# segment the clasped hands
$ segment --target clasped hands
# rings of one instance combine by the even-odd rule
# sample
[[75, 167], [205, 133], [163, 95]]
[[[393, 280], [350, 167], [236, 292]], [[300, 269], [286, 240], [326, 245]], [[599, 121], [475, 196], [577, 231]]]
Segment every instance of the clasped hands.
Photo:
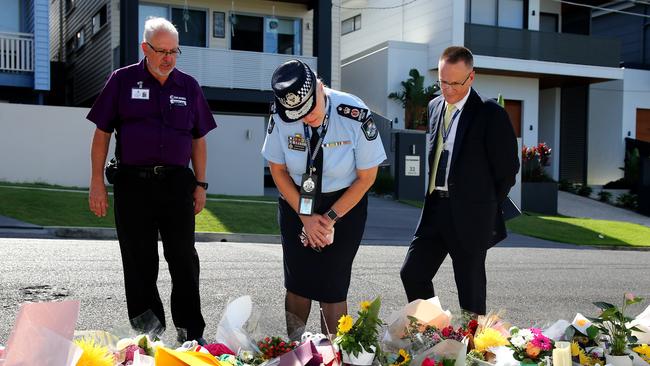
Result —
[[306, 247], [308, 246], [319, 251], [323, 248], [333, 243], [332, 240], [333, 229], [335, 222], [328, 217], [327, 216], [313, 213], [311, 216], [300, 215], [300, 218], [303, 224], [303, 228], [304, 236], [301, 235], [303, 245]]

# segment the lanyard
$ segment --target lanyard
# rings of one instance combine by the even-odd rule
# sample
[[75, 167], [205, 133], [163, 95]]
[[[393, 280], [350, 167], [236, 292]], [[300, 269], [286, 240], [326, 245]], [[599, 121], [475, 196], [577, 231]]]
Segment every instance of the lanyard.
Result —
[[310, 175], [313, 173], [314, 169], [315, 160], [320, 150], [323, 141], [328, 129], [329, 125], [329, 118], [331, 110], [331, 104], [327, 96], [328, 111], [324, 118], [322, 125], [322, 130], [313, 153], [312, 155], [311, 148], [311, 144], [310, 129], [312, 129], [308, 125], [303, 123], [304, 131], [305, 136], [307, 141], [307, 156], [309, 160], [309, 167], [308, 172]]
[[457, 109], [454, 113], [449, 124], [448, 128], [445, 129], [443, 124], [444, 118], [444, 114], [442, 114], [442, 118], [443, 119], [439, 120], [438, 127], [439, 130], [442, 126], [442, 130], [443, 144], [446, 143], [454, 123], [456, 119], [459, 115], [462, 110], [463, 109]]

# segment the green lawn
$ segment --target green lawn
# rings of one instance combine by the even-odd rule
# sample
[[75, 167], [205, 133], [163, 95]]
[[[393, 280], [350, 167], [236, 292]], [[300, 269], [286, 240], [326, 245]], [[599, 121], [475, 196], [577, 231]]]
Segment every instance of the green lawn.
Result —
[[[12, 184], [13, 188], [1, 187], [8, 184], [0, 183], [0, 213], [2, 215], [43, 226], [107, 227], [114, 227], [114, 223], [112, 207], [112, 197], [108, 196], [111, 203], [107, 217], [103, 218], [97, 218], [88, 210], [87, 193], [83, 192], [64, 192], [44, 190], [15, 188], [19, 185]], [[271, 234], [279, 234], [276, 216], [277, 204], [233, 201], [208, 201], [205, 209], [197, 216], [196, 225], [196, 231]], [[267, 197], [209, 195], [209, 198], [244, 200], [272, 202], [278, 198]], [[24, 185], [31, 187], [73, 189], [78, 188], [62, 187], [55, 187], [47, 185]]]
[[585, 245], [643, 246], [650, 247], [650, 228], [641, 225], [624, 222], [555, 216], [545, 216], [529, 213], [507, 222], [508, 229], [516, 233], [553, 241]]
[[[643, 246], [650, 246], [650, 228], [640, 225], [623, 222], [558, 216], [545, 216], [532, 213], [524, 213], [523, 215], [506, 223], [510, 231], [520, 234], [558, 242], [583, 245]], [[401, 200], [399, 202], [416, 207], [423, 208], [423, 202], [416, 200]]]

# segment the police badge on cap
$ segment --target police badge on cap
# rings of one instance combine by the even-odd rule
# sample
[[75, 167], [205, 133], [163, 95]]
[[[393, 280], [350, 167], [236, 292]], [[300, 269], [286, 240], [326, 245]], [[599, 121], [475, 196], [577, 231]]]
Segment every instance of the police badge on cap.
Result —
[[312, 111], [316, 105], [315, 97], [317, 80], [313, 72], [308, 65], [299, 60], [291, 60], [284, 63], [277, 68], [273, 74], [271, 83], [275, 98], [275, 109], [279, 116], [286, 122], [294, 122], [301, 119]]

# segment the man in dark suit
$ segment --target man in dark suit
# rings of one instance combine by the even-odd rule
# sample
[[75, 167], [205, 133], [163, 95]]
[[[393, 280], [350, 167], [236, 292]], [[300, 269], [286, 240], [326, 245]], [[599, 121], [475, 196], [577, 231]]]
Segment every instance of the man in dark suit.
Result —
[[474, 314], [486, 314], [486, 283], [485, 262], [487, 250], [507, 236], [500, 204], [505, 200], [510, 189], [515, 183], [515, 176], [519, 169], [518, 148], [514, 131], [505, 110], [492, 100], [482, 98], [471, 86], [474, 80], [473, 56], [467, 48], [454, 46], [446, 49], [440, 57], [438, 68], [441, 95], [430, 102], [428, 107], [429, 125], [431, 140], [429, 155], [429, 183], [420, 220], [402, 267], [400, 274], [409, 301], [432, 298], [434, 294], [432, 280], [447, 255], [451, 255], [461, 310]]

